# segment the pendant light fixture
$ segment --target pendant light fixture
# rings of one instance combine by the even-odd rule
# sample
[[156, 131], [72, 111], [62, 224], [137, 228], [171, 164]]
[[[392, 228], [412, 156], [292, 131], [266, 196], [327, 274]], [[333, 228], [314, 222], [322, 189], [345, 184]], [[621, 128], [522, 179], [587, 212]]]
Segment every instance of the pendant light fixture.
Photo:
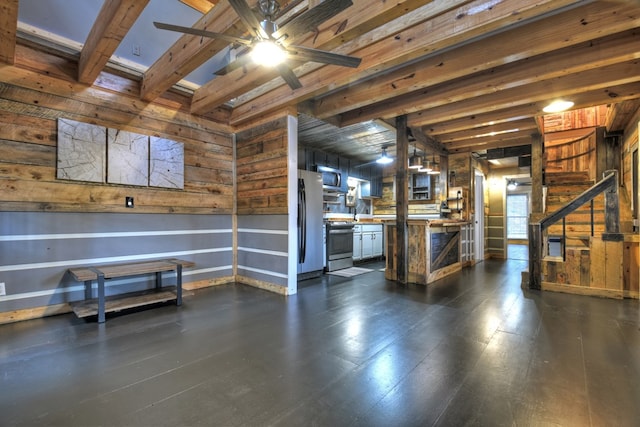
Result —
[[414, 152], [412, 156], [409, 159], [409, 166], [407, 166], [411, 169], [420, 169], [422, 166], [422, 157], [417, 155], [416, 150], [414, 147]]
[[425, 173], [429, 173], [433, 168], [433, 167], [431, 163], [426, 156], [425, 156], [422, 162], [422, 165], [420, 169], [418, 169], [418, 172]]
[[431, 170], [427, 172], [429, 173], [427, 174], [434, 175], [440, 174], [440, 170], [441, 172], [439, 165], [436, 161], [434, 153], [433, 158], [431, 165]]
[[389, 157], [386, 151], [386, 147], [385, 147], [383, 148], [382, 149], [381, 155], [376, 161], [376, 163], [385, 165], [390, 163], [394, 161], [393, 160], [390, 156]]

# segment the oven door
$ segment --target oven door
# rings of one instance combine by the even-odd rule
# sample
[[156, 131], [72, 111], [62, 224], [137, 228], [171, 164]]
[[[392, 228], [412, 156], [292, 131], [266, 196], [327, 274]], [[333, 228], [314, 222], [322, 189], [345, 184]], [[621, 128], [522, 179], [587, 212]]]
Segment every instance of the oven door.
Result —
[[345, 258], [352, 258], [353, 254], [353, 225], [330, 226], [328, 227], [327, 246], [327, 260], [333, 260]]

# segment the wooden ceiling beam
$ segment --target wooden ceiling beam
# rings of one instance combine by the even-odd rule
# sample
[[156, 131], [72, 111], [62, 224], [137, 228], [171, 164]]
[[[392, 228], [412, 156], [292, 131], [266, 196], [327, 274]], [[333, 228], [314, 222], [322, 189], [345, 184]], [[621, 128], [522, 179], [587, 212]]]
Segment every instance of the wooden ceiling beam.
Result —
[[519, 132], [526, 131], [530, 133], [537, 128], [537, 124], [533, 118], [528, 118], [519, 120], [512, 121], [481, 127], [450, 133], [438, 135], [437, 139], [440, 143], [444, 144], [476, 138], [492, 134], [497, 135], [508, 134], [517, 129]]
[[78, 79], [81, 83], [92, 84], [96, 79], [146, 6], [150, 0], [106, 0], [103, 5], [82, 49], [78, 66]]
[[[323, 23], [315, 32], [303, 34], [287, 40], [287, 44], [308, 45], [318, 49], [329, 50], [342, 45], [376, 27], [386, 23], [408, 11], [413, 10], [425, 4], [431, 3], [432, 0], [407, 0], [392, 2], [372, 2], [368, 0], [355, 0], [354, 5]], [[237, 97], [258, 85], [266, 83], [275, 78], [278, 74], [266, 68], [251, 64], [233, 71], [224, 76], [218, 76], [195, 91], [192, 104], [192, 112], [201, 114], [212, 108]], [[316, 64], [315, 68], [320, 68], [322, 64]], [[282, 84], [282, 80], [278, 79], [278, 85]], [[286, 91], [292, 92], [287, 86]], [[344, 46], [339, 51], [343, 52]]]
[[[624, 24], [632, 29], [638, 25], [638, 21], [624, 20], [606, 10], [595, 13], [596, 5], [590, 5], [587, 9], [603, 19], [583, 29], [579, 18], [582, 12], [570, 19], [564, 14], [546, 19], [544, 26], [536, 22], [490, 38], [461, 47], [454, 52], [446, 52], [416, 64], [418, 71], [409, 66], [412, 83], [420, 82], [421, 89], [393, 98], [390, 97], [401, 84], [408, 88], [406, 82], [379, 85], [375, 87], [371, 81], [359, 85], [363, 90], [354, 97], [356, 93], [349, 88], [316, 101], [314, 115], [322, 119], [339, 111], [348, 111], [340, 116], [340, 121], [346, 125], [378, 117], [387, 118], [402, 114], [407, 114], [460, 100], [530, 83], [536, 80], [544, 80], [587, 69], [596, 68], [640, 57], [640, 52], [637, 47], [640, 43], [640, 33], [636, 30], [628, 30], [602, 39], [590, 40], [605, 31], [618, 32]], [[372, 100], [386, 98], [381, 102], [364, 104], [367, 96]], [[532, 40], [554, 40], [544, 43], [528, 43]], [[566, 46], [575, 40], [580, 44]], [[504, 65], [498, 65], [508, 61], [518, 61]], [[556, 20], [557, 26], [547, 22]], [[336, 104], [339, 98], [343, 106]], [[506, 37], [511, 43], [504, 43]]]
[[18, 8], [18, 0], [4, 0], [0, 6], [0, 62], [13, 65], [15, 61], [15, 52], [17, 36]]
[[435, 123], [462, 118], [475, 111], [489, 112], [531, 103], [547, 103], [558, 97], [574, 97], [583, 92], [589, 92], [599, 90], [606, 92], [609, 87], [640, 81], [640, 62], [634, 60], [601, 68], [580, 72], [544, 81], [540, 81], [519, 87], [503, 90], [490, 94], [410, 114], [408, 119], [411, 126], [422, 126]]
[[[358, 69], [343, 69], [336, 72], [336, 67], [324, 67], [322, 71], [303, 76], [301, 80], [303, 87], [293, 92], [287, 87], [281, 87], [257, 98], [248, 103], [235, 108], [232, 114], [232, 124], [238, 124], [286, 103], [295, 103], [309, 99], [322, 93], [329, 88], [338, 88], [389, 69], [433, 52], [467, 42], [486, 33], [499, 30], [553, 10], [557, 2], [546, 0], [533, 4], [526, 0], [516, 0], [501, 2], [488, 9], [485, 1], [478, 0], [436, 16], [427, 17], [407, 29], [406, 22], [419, 11], [406, 14], [400, 21], [406, 27], [391, 37], [386, 37], [359, 50], [348, 50], [353, 54], [362, 57], [362, 63]], [[385, 25], [381, 30], [387, 30]], [[420, 12], [425, 13], [421, 8]]]
[[636, 99], [627, 101], [615, 103], [608, 109], [606, 119], [605, 126], [608, 132], [612, 132], [624, 130], [624, 127], [638, 110], [640, 109], [640, 99]]
[[447, 155], [448, 151], [444, 145], [439, 143], [428, 136], [422, 132], [421, 128], [410, 128], [412, 134], [416, 140], [416, 143], [422, 151], [442, 155]]
[[179, 0], [184, 4], [204, 14], [208, 13], [220, 0]]
[[[150, 101], [158, 97], [217, 53], [224, 49], [229, 43], [220, 40], [185, 34], [178, 39], [154, 64], [149, 67], [143, 78], [141, 90], [141, 96], [143, 100]], [[212, 31], [238, 37], [244, 36], [245, 30], [239, 22], [239, 18], [228, 2], [222, 2], [213, 8], [193, 25], [194, 28]]]
[[447, 145], [448, 151], [453, 154], [477, 151], [482, 151], [495, 148], [511, 147], [530, 144], [532, 139], [531, 135], [522, 135], [514, 139], [490, 140], [479, 142], [460, 143], [453, 145]]
[[[512, 62], [580, 43], [600, 36], [603, 32], [601, 25], [614, 26], [616, 32], [621, 30], [620, 24], [626, 23], [628, 28], [636, 27], [631, 19], [622, 20], [616, 15], [611, 13], [611, 5], [593, 4], [585, 7], [567, 11], [545, 18], [543, 22], [535, 21], [511, 30], [507, 33], [498, 33], [461, 47], [453, 51], [444, 52], [416, 63], [341, 90], [319, 100], [316, 105], [315, 116], [322, 118], [390, 99], [466, 75], [486, 70]], [[584, 24], [583, 16], [589, 16], [588, 26]], [[574, 3], [566, 1], [557, 5], [559, 7]]]
[[520, 142], [527, 139], [534, 132], [525, 129], [517, 132], [493, 136], [486, 136], [478, 138], [469, 138], [469, 139], [443, 144], [450, 151], [456, 150], [461, 148], [470, 147], [486, 149], [487, 146], [491, 145], [491, 148], [524, 145]]

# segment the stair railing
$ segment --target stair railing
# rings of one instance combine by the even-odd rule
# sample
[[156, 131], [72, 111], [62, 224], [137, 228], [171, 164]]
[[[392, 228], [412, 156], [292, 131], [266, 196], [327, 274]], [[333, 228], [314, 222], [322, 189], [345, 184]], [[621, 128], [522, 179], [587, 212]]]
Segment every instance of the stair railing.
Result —
[[[556, 211], [539, 221], [529, 223], [529, 289], [541, 289], [543, 252], [544, 244], [544, 236], [548, 228], [555, 223], [561, 220], [563, 221], [563, 231], [562, 242], [566, 240], [565, 220], [567, 216], [585, 204], [591, 202], [591, 232], [593, 237], [593, 199], [602, 193], [605, 193], [605, 232], [602, 236], [604, 240], [620, 241], [623, 237], [620, 233], [618, 186], [618, 170], [609, 170], [604, 172], [603, 179], [585, 191]], [[563, 248], [563, 259], [566, 253]]]

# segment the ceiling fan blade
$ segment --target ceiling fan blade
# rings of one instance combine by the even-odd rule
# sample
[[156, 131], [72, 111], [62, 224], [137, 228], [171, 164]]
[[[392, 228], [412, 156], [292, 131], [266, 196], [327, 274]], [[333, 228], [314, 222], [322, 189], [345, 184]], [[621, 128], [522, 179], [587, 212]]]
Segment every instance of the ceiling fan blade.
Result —
[[337, 54], [332, 52], [315, 49], [302, 46], [290, 46], [286, 49], [289, 57], [296, 60], [317, 62], [354, 68], [357, 68], [363, 59], [347, 55]]
[[251, 45], [251, 40], [249, 40], [220, 33], [213, 32], [189, 27], [180, 26], [169, 24], [157, 22], [153, 22], [154, 26], [159, 29], [161, 29], [183, 33], [201, 36], [218, 39], [231, 43], [241, 44], [246, 45]]
[[248, 30], [252, 37], [262, 39], [264, 40], [269, 39], [270, 35], [266, 33], [260, 24], [260, 22], [245, 0], [228, 0], [230, 4]]
[[326, 0], [316, 6], [290, 21], [272, 35], [275, 39], [279, 39], [284, 36], [294, 37], [307, 32], [312, 31], [319, 25], [352, 5], [352, 0]]
[[284, 81], [288, 84], [290, 88], [294, 90], [302, 87], [301, 83], [291, 68], [284, 64], [280, 64], [276, 66], [276, 67]]
[[213, 73], [219, 76], [225, 75], [239, 68], [243, 67], [247, 64], [252, 61], [249, 53], [243, 55], [238, 57], [234, 60], [230, 62], [225, 66], [218, 70]]

